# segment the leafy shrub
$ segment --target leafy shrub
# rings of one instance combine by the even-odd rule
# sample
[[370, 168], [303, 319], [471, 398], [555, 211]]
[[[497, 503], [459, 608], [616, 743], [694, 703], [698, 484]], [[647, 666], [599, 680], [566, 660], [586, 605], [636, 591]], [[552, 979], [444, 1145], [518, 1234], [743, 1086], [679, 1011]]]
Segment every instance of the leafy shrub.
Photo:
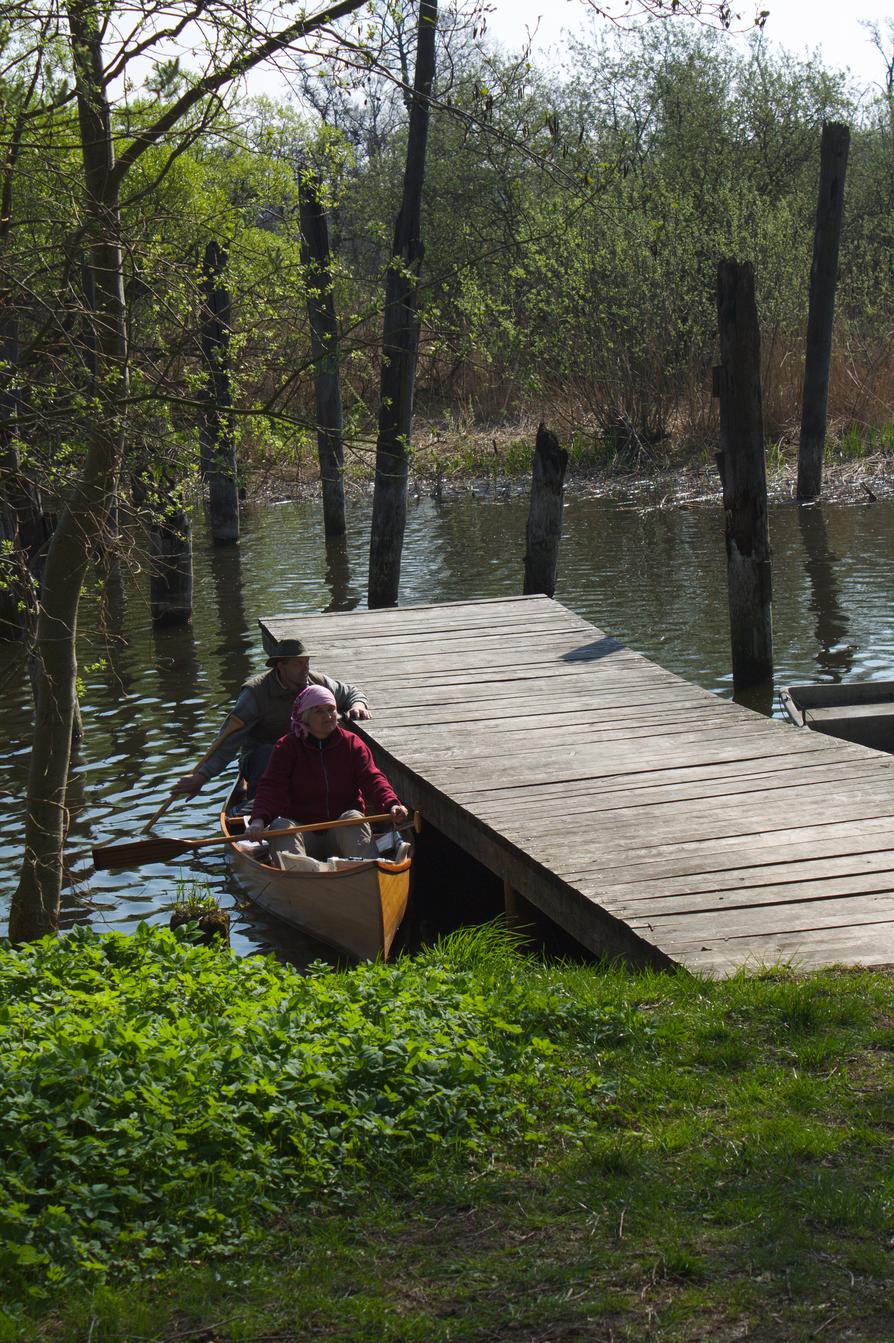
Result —
[[65, 939], [0, 950], [0, 1272], [8, 1299], [36, 1296], [71, 1282], [98, 1281], [125, 1267], [144, 1276], [165, 1261], [238, 1246], [265, 1218], [303, 1198], [345, 1199], [376, 1181], [404, 1189], [490, 1150], [499, 1135], [536, 1138], [535, 1103], [544, 1115], [551, 1031], [586, 1043], [585, 1092], [592, 1094], [592, 1048], [603, 1032], [604, 1009], [581, 1006], [550, 989], [490, 931], [459, 938], [419, 959], [364, 966], [346, 974], [315, 966], [306, 977], [269, 959], [236, 959], [165, 930], [141, 926], [133, 937], [78, 930]]

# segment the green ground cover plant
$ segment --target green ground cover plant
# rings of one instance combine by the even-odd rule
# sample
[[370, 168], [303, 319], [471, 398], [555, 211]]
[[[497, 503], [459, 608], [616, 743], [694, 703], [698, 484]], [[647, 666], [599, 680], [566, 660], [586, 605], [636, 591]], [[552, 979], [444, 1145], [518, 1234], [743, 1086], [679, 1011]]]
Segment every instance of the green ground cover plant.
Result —
[[685, 975], [542, 963], [489, 929], [455, 936], [417, 958], [346, 972], [316, 969], [306, 978], [269, 961], [243, 960], [158, 930], [129, 938], [88, 934], [0, 955], [3, 1205], [2, 1241], [6, 1282], [0, 1339], [111, 1343], [198, 1338], [225, 1343], [286, 1343], [290, 1340], [500, 1340], [893, 1339], [890, 1287], [894, 1241], [894, 985], [887, 974], [841, 970], [805, 975], [784, 967], [714, 982]]

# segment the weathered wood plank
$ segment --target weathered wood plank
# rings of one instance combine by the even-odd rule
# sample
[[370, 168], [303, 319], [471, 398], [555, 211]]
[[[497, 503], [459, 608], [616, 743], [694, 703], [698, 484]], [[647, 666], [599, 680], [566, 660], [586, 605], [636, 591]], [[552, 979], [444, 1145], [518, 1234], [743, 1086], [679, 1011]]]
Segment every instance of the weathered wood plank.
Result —
[[[740, 762], [738, 775], [727, 766], [660, 771], [636, 777], [635, 783], [626, 773], [551, 785], [548, 793], [550, 804], [559, 808], [565, 817], [587, 818], [594, 810], [614, 806], [627, 795], [639, 797], [646, 806], [654, 800], [656, 804], [674, 797], [720, 797], [834, 778], [846, 779], [872, 776], [871, 763], [851, 760], [831, 761], [822, 753], [803, 762], [798, 759], [774, 761], [771, 770], [764, 759]], [[498, 825], [503, 817], [537, 814], [543, 809], [544, 797], [515, 799], [497, 795], [483, 802], [480, 810], [491, 825]]]
[[[633, 926], [666, 918], [681, 918], [697, 913], [725, 911], [724, 924], [730, 911], [760, 909], [772, 904], [817, 903], [846, 895], [884, 895], [894, 901], [894, 858], [887, 852], [879, 855], [861, 855], [859, 860], [849, 859], [843, 871], [830, 870], [832, 864], [805, 865], [805, 871], [785, 875], [777, 869], [774, 879], [765, 868], [757, 878], [748, 883], [711, 885], [707, 879], [702, 889], [653, 892], [619, 897], [600, 883], [593, 883], [592, 893], [598, 893], [599, 902], [616, 917], [622, 918]], [[582, 882], [581, 889], [588, 893], [586, 885]], [[864, 870], [853, 870], [860, 865]]]
[[[724, 798], [742, 797], [752, 793], [761, 795], [762, 800], [771, 793], [779, 794], [781, 804], [786, 803], [788, 790], [825, 785], [847, 785], [870, 781], [877, 783], [868, 766], [852, 763], [830, 766], [818, 765], [812, 770], [789, 771], [775, 776], [761, 775], [750, 777], [746, 775], [737, 784], [735, 779], [729, 779], [725, 784], [681, 783], [639, 790], [634, 786], [618, 787], [615, 781], [607, 781], [604, 788], [594, 791], [588, 799], [563, 808], [561, 813], [563, 825], [568, 830], [577, 829], [584, 820], [609, 812], [636, 808], [651, 809], [678, 802], [709, 802], [713, 805]], [[483, 808], [481, 813], [493, 825], [494, 818], [489, 808]], [[503, 811], [511, 819], [511, 807]]]
[[[666, 897], [706, 889], [757, 888], [787, 872], [795, 880], [801, 871], [809, 869], [820, 874], [886, 867], [890, 861], [890, 828], [886, 823], [886, 831], [879, 838], [846, 836], [790, 846], [782, 840], [772, 848], [739, 848], [723, 851], [714, 848], [695, 856], [681, 854], [675, 858], [611, 866], [608, 870], [603, 866], [565, 873], [566, 880], [578, 887], [598, 881], [601, 894], [607, 899], [627, 899], [650, 898], [659, 892]], [[780, 860], [779, 849], [784, 847], [784, 858]]]
[[[830, 807], [841, 799], [876, 802], [890, 810], [894, 807], [888, 780], [860, 774], [804, 783], [800, 779], [780, 787], [767, 786], [752, 792], [742, 791], [735, 817], [735, 823], [764, 822], [769, 812], [789, 806], [796, 807], [800, 820], [812, 815], [820, 818], [828, 814]], [[681, 825], [690, 825], [702, 819], [716, 818], [720, 826], [728, 823], [717, 803], [718, 795], [701, 793], [688, 797], [672, 795], [653, 801], [631, 791], [618, 798], [606, 797], [600, 801], [595, 800], [591, 809], [591, 827], [595, 834], [603, 833], [605, 825], [642, 825], [644, 811], [648, 812], [652, 837], [660, 830], [673, 831]], [[553, 834], [576, 833], [580, 828], [579, 816], [550, 817], [554, 823], [561, 820], [561, 830], [552, 827]], [[514, 833], [539, 835], [543, 827], [534, 819], [511, 826]]]
[[[786, 753], [786, 745], [775, 736], [750, 735], [747, 726], [728, 728], [705, 724], [699, 731], [686, 728], [634, 741], [622, 732], [612, 744], [611, 766], [614, 773], [677, 767], [684, 768], [698, 758], [718, 763], [771, 758]], [[528, 752], [513, 761], [512, 786], [519, 789], [536, 788], [546, 783], [598, 775], [606, 766], [605, 744], [584, 737], [580, 743], [560, 752], [549, 749], [545, 742], [542, 752]], [[469, 764], [460, 751], [454, 760], [434, 763], [430, 775], [443, 791], [461, 790], [470, 805], [475, 795], [506, 787], [505, 761], [499, 756], [476, 761], [474, 787], [469, 786]], [[427, 758], [422, 749], [411, 752], [409, 763], [421, 766]], [[878, 777], [880, 788], [887, 780], [883, 772]]]
[[[793, 901], [776, 904], [758, 904], [723, 910], [722, 931], [725, 940], [762, 934], [789, 934], [821, 928], [845, 928], [868, 924], [877, 925], [890, 921], [894, 934], [894, 891], [870, 892], [827, 900]], [[660, 939], [673, 948], [678, 937], [689, 940], [713, 933], [719, 926], [715, 910], [682, 915], [632, 920], [631, 927], [649, 937]]]
[[[843, 846], [847, 852], [860, 851], [861, 844], [877, 849], [894, 845], [894, 810], [888, 808], [875, 817], [860, 815], [853, 817], [836, 816], [835, 820], [812, 825], [791, 826], [783, 823], [772, 829], [703, 838], [688, 838], [631, 849], [628, 844], [613, 846], [608, 844], [600, 851], [601, 867], [613, 869], [633, 864], [635, 859], [641, 867], [651, 867], [653, 863], [703, 863], [706, 870], [739, 854], [757, 864], [766, 854], [778, 854], [779, 850], [814, 845], [820, 850], [824, 845]], [[573, 874], [566, 873], [566, 880]]]
[[[730, 837], [743, 838], [761, 836], [766, 828], [788, 829], [781, 821], [767, 823], [767, 814], [755, 809], [747, 817], [724, 817], [708, 808], [694, 808], [676, 815], [632, 815], [617, 812], [603, 815], [598, 826], [594, 826], [586, 844], [580, 843], [578, 852], [598, 853], [605, 839], [616, 852], [645, 853], [668, 842], [699, 839], [715, 841]], [[504, 825], [502, 832], [509, 842], [534, 854], [540, 863], [562, 876], [572, 867], [569, 858], [569, 839], [574, 842], [581, 829], [570, 828], [567, 835], [558, 833], [558, 821], [554, 826], [538, 828]], [[861, 820], [869, 814], [894, 818], [894, 801], [846, 796], [842, 794], [834, 800], [837, 819]], [[799, 819], [806, 824], [821, 824], [829, 809], [820, 802], [808, 804], [804, 801], [798, 809]]]
[[894, 937], [891, 924], [885, 920], [878, 924], [860, 925], [845, 929], [830, 928], [771, 934], [763, 932], [748, 937], [725, 940], [720, 936], [683, 942], [676, 945], [677, 960], [695, 972], [713, 976], [730, 975], [742, 969], [758, 971], [764, 967], [783, 964], [802, 972], [836, 965], [876, 967], [894, 966]]

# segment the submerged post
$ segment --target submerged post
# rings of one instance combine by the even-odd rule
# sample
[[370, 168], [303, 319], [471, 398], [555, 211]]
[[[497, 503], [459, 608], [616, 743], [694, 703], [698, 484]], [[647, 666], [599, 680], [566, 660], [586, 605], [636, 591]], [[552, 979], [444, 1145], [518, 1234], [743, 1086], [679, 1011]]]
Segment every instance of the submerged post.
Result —
[[820, 172], [810, 284], [797, 485], [797, 499], [804, 501], [814, 499], [821, 493], [824, 444], [826, 433], [834, 312], [846, 169], [849, 149], [849, 128], [842, 123], [823, 123]]
[[720, 401], [720, 451], [717, 458], [723, 487], [734, 691], [772, 679], [771, 569], [761, 395], [759, 337], [752, 264], [726, 260], [719, 263], [717, 292], [721, 363], [714, 371], [714, 393]]
[[568, 460], [568, 452], [561, 448], [557, 438], [541, 422], [537, 433], [533, 463], [529, 513], [527, 524], [523, 595], [543, 593], [549, 597], [554, 595], [557, 576], [559, 547], [561, 543], [564, 478]]

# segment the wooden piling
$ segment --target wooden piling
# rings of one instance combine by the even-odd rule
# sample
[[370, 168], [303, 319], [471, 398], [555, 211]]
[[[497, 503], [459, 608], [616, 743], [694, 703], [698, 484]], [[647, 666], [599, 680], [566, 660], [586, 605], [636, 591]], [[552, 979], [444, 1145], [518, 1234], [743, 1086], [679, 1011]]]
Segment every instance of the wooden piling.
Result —
[[533, 462], [530, 504], [527, 525], [523, 595], [543, 593], [551, 598], [555, 593], [562, 528], [564, 480], [568, 459], [568, 452], [561, 448], [557, 438], [541, 423], [538, 429]]
[[721, 363], [714, 371], [714, 394], [720, 398], [720, 452], [717, 457], [723, 486], [731, 640], [734, 689], [738, 691], [772, 679], [771, 569], [760, 377], [760, 350], [752, 264], [726, 260], [719, 263], [717, 292]]
[[823, 458], [826, 430], [834, 312], [845, 181], [849, 147], [849, 129], [844, 123], [823, 123], [819, 183], [810, 284], [797, 485], [797, 500], [813, 500], [821, 493]]
[[312, 351], [314, 361], [317, 438], [323, 508], [324, 532], [327, 539], [344, 536], [346, 529], [344, 478], [343, 419], [340, 379], [338, 325], [333, 294], [333, 272], [327, 213], [321, 197], [318, 178], [312, 166], [306, 164], [302, 173], [299, 194], [299, 210], [302, 264], [304, 268]]

